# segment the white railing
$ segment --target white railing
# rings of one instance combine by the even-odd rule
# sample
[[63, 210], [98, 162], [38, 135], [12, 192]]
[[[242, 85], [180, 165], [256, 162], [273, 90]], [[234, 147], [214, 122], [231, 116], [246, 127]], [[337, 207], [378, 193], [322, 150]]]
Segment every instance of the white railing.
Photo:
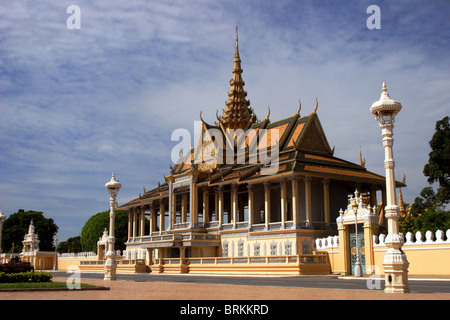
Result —
[[337, 236], [330, 236], [326, 238], [319, 238], [315, 240], [316, 248], [318, 250], [322, 249], [339, 248], [339, 236], [335, 235]]
[[[64, 253], [58, 254], [58, 257], [61, 258], [93, 258], [97, 257], [97, 253], [93, 252], [81, 252], [79, 253]], [[120, 250], [117, 250], [116, 252], [116, 256], [120, 257], [125, 255], [125, 252], [126, 250], [123, 251], [123, 255]]]
[[[438, 230], [434, 233], [428, 230], [425, 234], [425, 240], [423, 234], [419, 231], [414, 234], [410, 232], [406, 233], [404, 245], [438, 244], [443, 243], [450, 243], [450, 229], [445, 232]], [[384, 246], [385, 244], [386, 235], [382, 234], [379, 236], [373, 236], [373, 240], [374, 246]]]
[[[445, 232], [438, 230], [434, 233], [428, 230], [424, 235], [419, 231], [414, 234], [410, 232], [406, 233], [404, 245], [436, 244], [445, 243], [450, 243], [450, 229]], [[319, 250], [335, 248], [339, 248], [339, 236], [330, 236], [326, 238], [319, 238], [315, 240], [316, 249]], [[373, 235], [373, 246], [385, 246], [386, 235], [380, 234], [379, 236]]]
[[85, 258], [96, 257], [97, 255], [96, 253], [92, 252], [82, 252], [78, 253], [64, 253], [58, 254], [58, 257], [65, 258]]

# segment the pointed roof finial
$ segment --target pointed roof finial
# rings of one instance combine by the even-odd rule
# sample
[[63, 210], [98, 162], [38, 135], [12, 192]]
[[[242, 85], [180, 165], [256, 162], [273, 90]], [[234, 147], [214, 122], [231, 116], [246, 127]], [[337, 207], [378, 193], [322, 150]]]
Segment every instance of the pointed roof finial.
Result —
[[316, 102], [314, 111], [312, 112], [315, 113], [316, 113], [318, 108], [318, 100], [316, 97]]
[[387, 83], [383, 82], [382, 87], [382, 92], [386, 92], [387, 91], [386, 84]]
[[365, 167], [366, 159], [364, 158], [363, 160], [362, 153], [361, 145], [359, 146], [360, 160], [360, 166]]
[[236, 54], [234, 55], [239, 56], [239, 51], [238, 36], [238, 26], [236, 26]]

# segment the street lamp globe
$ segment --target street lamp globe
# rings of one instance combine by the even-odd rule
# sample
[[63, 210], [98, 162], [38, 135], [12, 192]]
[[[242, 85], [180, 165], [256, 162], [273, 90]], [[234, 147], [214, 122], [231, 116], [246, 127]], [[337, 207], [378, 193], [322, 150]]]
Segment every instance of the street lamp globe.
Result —
[[401, 111], [402, 107], [401, 103], [395, 100], [391, 99], [387, 91], [385, 82], [383, 82], [381, 95], [380, 99], [372, 104], [370, 111], [376, 118], [381, 126], [386, 125], [393, 125], [395, 122], [395, 116]]

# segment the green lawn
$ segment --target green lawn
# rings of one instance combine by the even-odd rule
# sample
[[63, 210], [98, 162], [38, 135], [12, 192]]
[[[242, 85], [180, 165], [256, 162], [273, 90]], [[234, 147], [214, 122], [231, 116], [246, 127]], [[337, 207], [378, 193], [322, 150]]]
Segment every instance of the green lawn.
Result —
[[[0, 289], [16, 289], [35, 288], [66, 288], [67, 284], [64, 282], [32, 282], [28, 283], [24, 282], [25, 283], [0, 283]], [[81, 288], [93, 287], [97, 287], [96, 286], [87, 284], [81, 284]]]

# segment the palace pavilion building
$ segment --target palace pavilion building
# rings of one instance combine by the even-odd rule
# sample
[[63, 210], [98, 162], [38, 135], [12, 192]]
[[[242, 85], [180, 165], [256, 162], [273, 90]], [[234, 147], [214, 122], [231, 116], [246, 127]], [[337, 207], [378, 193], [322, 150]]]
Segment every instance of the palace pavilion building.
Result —
[[[236, 48], [228, 98], [221, 116], [217, 115], [217, 122], [208, 125], [200, 116], [202, 131], [197, 145], [184, 155], [180, 153], [180, 158], [156, 189], [145, 191], [135, 199], [120, 206], [119, 209], [128, 210], [128, 237], [126, 254], [128, 259], [144, 259], [153, 272], [230, 273], [278, 273], [282, 269], [292, 273], [329, 273], [329, 266], [326, 262], [327, 258], [315, 249], [315, 239], [338, 235], [336, 219], [341, 208], [347, 208], [349, 196], [358, 189], [368, 205], [375, 209], [378, 202], [376, 198], [377, 190], [384, 197], [385, 181], [384, 177], [366, 170], [364, 163], [355, 164], [334, 156], [334, 148], [330, 147], [317, 114], [317, 102], [313, 112], [305, 116], [300, 115], [301, 105], [287, 118], [276, 121], [269, 120], [270, 112], [264, 120], [258, 120], [244, 90], [238, 42], [236, 37]], [[383, 217], [382, 206], [378, 206], [377, 214], [381, 225]]]

